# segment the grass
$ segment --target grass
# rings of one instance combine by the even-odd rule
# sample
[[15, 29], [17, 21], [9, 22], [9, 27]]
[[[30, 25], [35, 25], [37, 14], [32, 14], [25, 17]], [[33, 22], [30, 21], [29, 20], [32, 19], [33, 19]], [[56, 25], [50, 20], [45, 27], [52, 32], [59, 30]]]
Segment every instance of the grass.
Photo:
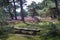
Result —
[[6, 37], [1, 39], [1, 40], [5, 39], [3, 40], [39, 40], [40, 39], [39, 36], [23, 36], [20, 34], [12, 34], [8, 35], [7, 39]]
[[8, 36], [10, 37], [6, 40], [28, 40], [20, 35], [15, 35], [13, 34]]
[[9, 34], [8, 36], [1, 39], [2, 40], [60, 40], [60, 37], [56, 37], [44, 36], [23, 36], [20, 34]]
[[[42, 35], [32, 36], [24, 36], [20, 34], [9, 34], [5, 36], [2, 36], [2, 38], [0, 38], [2, 40], [60, 40], [60, 37], [56, 36], [57, 37], [53, 37], [49, 35], [50, 36], [46, 36], [46, 35], [49, 31], [49, 30], [52, 26], [51, 27], [51, 22], [41, 22], [37, 24], [33, 24], [33, 23], [28, 25], [24, 23], [20, 22], [22, 23], [17, 23], [13, 26], [25, 27], [28, 27], [35, 28], [35, 27], [40, 29], [41, 30], [40, 34]], [[56, 27], [60, 32], [60, 22], [55, 22], [52, 24], [56, 25]], [[59, 32], [58, 31], [58, 33], [59, 33]]]

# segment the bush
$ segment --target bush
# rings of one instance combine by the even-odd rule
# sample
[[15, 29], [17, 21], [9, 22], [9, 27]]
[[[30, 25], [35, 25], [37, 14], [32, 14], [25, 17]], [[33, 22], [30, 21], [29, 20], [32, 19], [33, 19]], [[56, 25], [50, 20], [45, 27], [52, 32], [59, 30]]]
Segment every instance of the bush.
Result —
[[0, 35], [3, 35], [4, 33], [1, 29], [0, 31]]
[[14, 27], [9, 26], [11, 25], [6, 26], [8, 25], [4, 26], [3, 25], [1, 29], [0, 30], [0, 35], [4, 35], [10, 33], [14, 30]]

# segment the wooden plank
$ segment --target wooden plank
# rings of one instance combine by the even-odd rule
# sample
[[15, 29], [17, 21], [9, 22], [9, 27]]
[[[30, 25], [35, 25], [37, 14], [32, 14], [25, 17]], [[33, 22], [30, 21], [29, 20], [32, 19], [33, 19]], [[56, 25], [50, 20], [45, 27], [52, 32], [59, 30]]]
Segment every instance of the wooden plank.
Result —
[[32, 31], [39, 32], [41, 30], [34, 28], [25, 28], [15, 27], [15, 29], [20, 30], [28, 31]]

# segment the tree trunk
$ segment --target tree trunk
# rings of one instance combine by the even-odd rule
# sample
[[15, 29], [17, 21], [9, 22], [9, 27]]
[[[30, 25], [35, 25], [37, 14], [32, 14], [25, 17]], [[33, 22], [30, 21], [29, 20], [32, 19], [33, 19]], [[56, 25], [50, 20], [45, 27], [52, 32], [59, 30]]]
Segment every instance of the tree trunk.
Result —
[[56, 9], [58, 17], [58, 21], [59, 19], [60, 21], [59, 14], [60, 16], [58, 6], [58, 2], [59, 1], [55, 0]]
[[15, 16], [15, 20], [17, 20], [16, 8], [15, 4], [15, 0], [13, 0], [14, 6], [14, 10]]
[[20, 4], [21, 10], [21, 18], [23, 19], [20, 19], [24, 22], [25, 22], [24, 17], [23, 8], [23, 4], [22, 0], [20, 0]]

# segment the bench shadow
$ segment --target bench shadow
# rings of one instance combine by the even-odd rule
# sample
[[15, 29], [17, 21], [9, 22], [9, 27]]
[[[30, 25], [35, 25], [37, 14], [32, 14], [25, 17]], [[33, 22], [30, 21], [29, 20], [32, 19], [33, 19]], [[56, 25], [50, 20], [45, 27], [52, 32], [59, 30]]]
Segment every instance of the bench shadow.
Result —
[[31, 36], [23, 36], [29, 40], [36, 40]]
[[35, 36], [35, 34], [32, 34], [20, 32], [17, 32], [13, 34], [18, 34], [29, 35]]

